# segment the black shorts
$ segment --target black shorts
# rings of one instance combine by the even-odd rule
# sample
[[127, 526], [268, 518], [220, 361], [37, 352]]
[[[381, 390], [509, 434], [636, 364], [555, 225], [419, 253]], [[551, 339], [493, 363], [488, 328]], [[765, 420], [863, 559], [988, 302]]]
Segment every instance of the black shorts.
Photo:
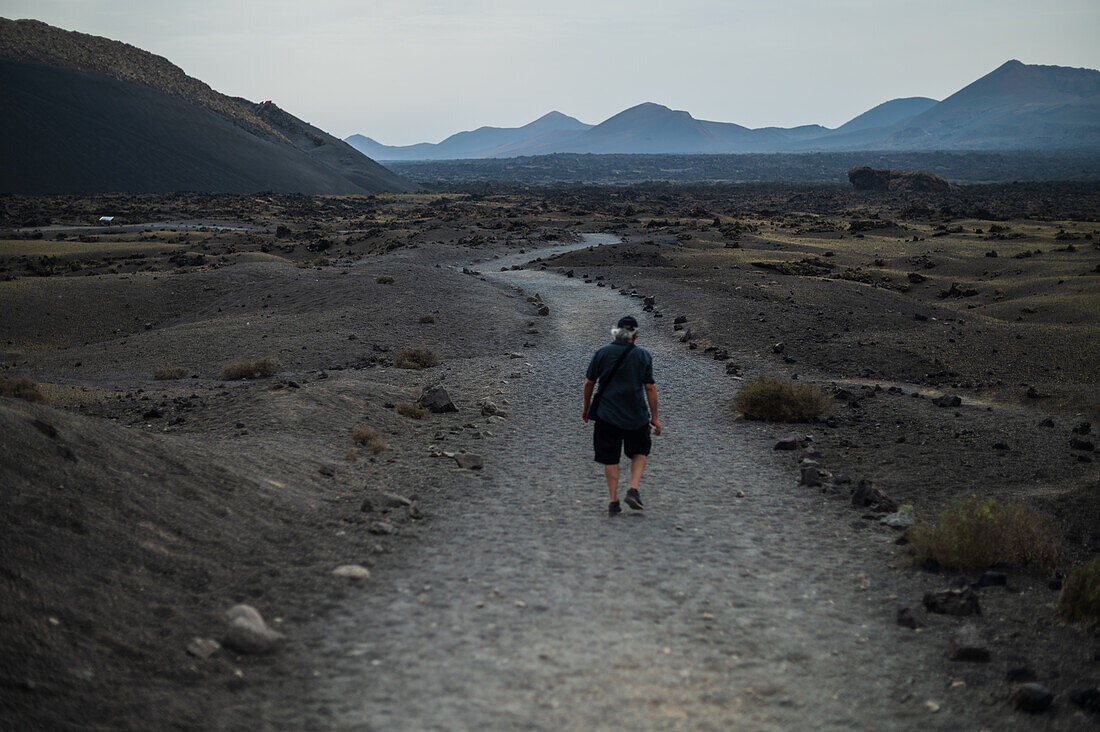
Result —
[[651, 448], [650, 428], [648, 424], [640, 428], [632, 430], [625, 430], [612, 424], [595, 420], [593, 442], [596, 462], [607, 465], [618, 465], [621, 459], [621, 453], [624, 452], [628, 458], [637, 455], [649, 455]]

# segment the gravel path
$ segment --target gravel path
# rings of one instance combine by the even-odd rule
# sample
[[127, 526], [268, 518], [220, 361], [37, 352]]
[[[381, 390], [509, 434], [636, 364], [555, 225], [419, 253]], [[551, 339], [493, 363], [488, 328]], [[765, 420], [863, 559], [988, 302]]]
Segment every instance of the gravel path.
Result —
[[[541, 344], [525, 353], [533, 372], [510, 385], [508, 430], [488, 449], [482, 490], [446, 515], [433, 518], [432, 530], [395, 565], [378, 569], [365, 590], [329, 621], [323, 665], [301, 697], [284, 701], [294, 712], [268, 708], [267, 718], [339, 729], [838, 729], [953, 728], [973, 712], [930, 714], [923, 702], [944, 687], [919, 671], [944, 653], [894, 625], [888, 535], [854, 533], [847, 525], [855, 516], [814, 492], [794, 487], [793, 460], [770, 450], [778, 429], [734, 420], [727, 405], [732, 386], [720, 363], [692, 354], [647, 326], [638, 300], [545, 272], [485, 272], [490, 280], [540, 293], [552, 314], [539, 320]], [[606, 341], [609, 325], [629, 311], [644, 324], [638, 342], [653, 352], [665, 434], [654, 439], [654, 451], [641, 488], [647, 510], [608, 519], [601, 470], [591, 460], [591, 428], [580, 421], [580, 386], [589, 356]]]

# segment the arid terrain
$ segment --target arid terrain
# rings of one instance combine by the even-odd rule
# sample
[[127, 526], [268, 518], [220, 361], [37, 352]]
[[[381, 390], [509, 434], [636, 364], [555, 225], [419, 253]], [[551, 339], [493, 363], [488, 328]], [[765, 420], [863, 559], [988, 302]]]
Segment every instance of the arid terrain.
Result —
[[[1095, 628], [1065, 622], [1053, 607], [1067, 570], [1100, 552], [1100, 369], [1100, 184], [971, 185], [936, 194], [855, 192], [845, 185], [650, 186], [360, 196], [208, 195], [0, 196], [0, 378], [34, 380], [46, 402], [0, 398], [3, 531], [0, 535], [0, 720], [10, 728], [404, 728], [488, 726], [690, 728], [863, 728], [1086, 729], [1100, 719], [1070, 695], [1100, 686], [1100, 639]], [[1002, 566], [1008, 583], [979, 589], [982, 615], [965, 619], [922, 610], [922, 594], [967, 585], [983, 573], [914, 566], [901, 533], [851, 502], [851, 489], [865, 480], [925, 521], [950, 499], [972, 494], [1025, 505], [1053, 518], [1064, 540], [1056, 570]], [[609, 527], [598, 474], [589, 468], [578, 400], [585, 359], [619, 310], [642, 317], [640, 344], [653, 349], [668, 442], [655, 446], [646, 513]], [[763, 424], [740, 419], [728, 406], [742, 382], [765, 373], [822, 385], [834, 399], [830, 412], [813, 424]], [[223, 640], [227, 608], [250, 603], [288, 640], [270, 656], [213, 650], [193, 639]], [[948, 660], [949, 641], [962, 622], [977, 622], [990, 648], [986, 664]], [[771, 447], [793, 431], [833, 476], [822, 486], [799, 485], [798, 457]], [[1019, 683], [1034, 680], [1055, 692], [1053, 706], [1036, 716], [1014, 707]], [[221, 380], [226, 363], [271, 358], [278, 363], [261, 379]], [[422, 414], [406, 405], [442, 383], [457, 410]], [[432, 348], [442, 363], [418, 370], [394, 366], [405, 348]], [[624, 641], [596, 631], [602, 613], [622, 613]], [[332, 576], [340, 564], [369, 568], [370, 580]], [[355, 427], [374, 427], [382, 441], [353, 442]], [[899, 606], [918, 621], [919, 631], [897, 624]], [[624, 546], [642, 565], [612, 556]]]

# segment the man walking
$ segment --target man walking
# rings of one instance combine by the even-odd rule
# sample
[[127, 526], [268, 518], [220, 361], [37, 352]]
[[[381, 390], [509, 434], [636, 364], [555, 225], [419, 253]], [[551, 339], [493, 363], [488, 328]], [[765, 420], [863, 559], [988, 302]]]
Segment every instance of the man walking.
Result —
[[[583, 406], [582, 419], [587, 423], [590, 418], [595, 420], [594, 437], [595, 462], [603, 464], [609, 495], [608, 515], [614, 516], [622, 512], [618, 497], [619, 464], [623, 451], [630, 460], [630, 485], [624, 500], [632, 509], [642, 510], [643, 506], [638, 488], [651, 446], [650, 429], [657, 435], [661, 434], [657, 394], [652, 372], [652, 357], [645, 349], [635, 346], [638, 324], [634, 317], [627, 316], [620, 319], [611, 332], [613, 341], [597, 350], [588, 367], [583, 388]], [[599, 390], [592, 396], [598, 382]]]

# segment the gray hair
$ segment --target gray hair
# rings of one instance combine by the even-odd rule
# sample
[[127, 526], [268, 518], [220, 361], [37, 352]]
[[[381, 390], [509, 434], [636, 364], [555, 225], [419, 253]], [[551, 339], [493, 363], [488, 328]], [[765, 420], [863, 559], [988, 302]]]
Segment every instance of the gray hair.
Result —
[[637, 333], [637, 329], [633, 329], [622, 327], [613, 327], [610, 332], [614, 340], [619, 341], [629, 341]]

